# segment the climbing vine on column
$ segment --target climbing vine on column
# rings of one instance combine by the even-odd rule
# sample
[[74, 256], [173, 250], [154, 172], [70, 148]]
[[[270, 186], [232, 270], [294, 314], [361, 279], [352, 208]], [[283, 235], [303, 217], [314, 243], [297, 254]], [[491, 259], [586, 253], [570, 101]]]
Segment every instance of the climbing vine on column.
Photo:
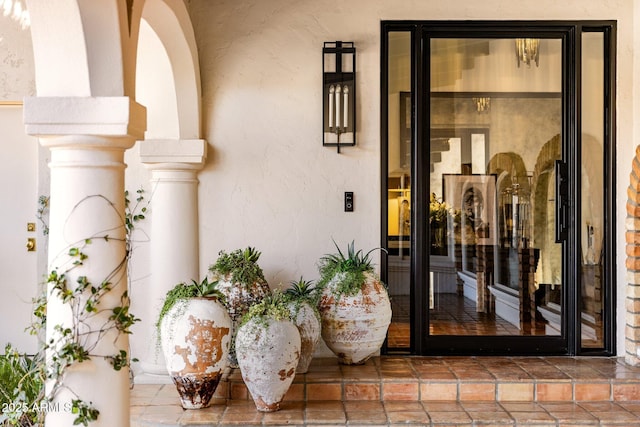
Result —
[[[64, 261], [62, 265], [53, 267], [47, 278], [47, 290], [36, 302], [34, 313], [35, 321], [31, 329], [32, 334], [40, 334], [47, 326], [47, 307], [55, 299], [71, 312], [72, 321], [68, 324], [49, 325], [50, 334], [42, 349], [44, 363], [40, 365], [41, 372], [48, 384], [47, 390], [42, 392], [41, 408], [53, 407], [57, 410], [70, 410], [75, 416], [74, 425], [87, 425], [99, 417], [99, 410], [90, 402], [84, 401], [65, 381], [70, 368], [87, 361], [103, 358], [117, 371], [130, 367], [131, 360], [129, 351], [122, 349], [112, 354], [103, 354], [98, 349], [101, 342], [107, 338], [116, 342], [120, 334], [130, 334], [132, 326], [139, 320], [130, 311], [130, 298], [128, 287], [119, 295], [119, 304], [106, 307], [103, 303], [105, 297], [125, 279], [126, 269], [132, 254], [132, 234], [137, 223], [145, 218], [147, 207], [144, 203], [144, 190], [140, 189], [136, 194], [135, 203], [132, 208], [128, 192], [125, 192], [125, 214], [118, 227], [98, 232], [70, 245], [60, 257]], [[88, 262], [91, 245], [97, 241], [124, 245], [124, 256], [105, 277], [95, 278], [74, 274]], [[101, 194], [86, 197], [76, 204], [69, 217], [83, 204], [96, 199], [104, 201], [118, 214], [116, 206]], [[54, 405], [55, 399], [64, 388], [73, 396], [71, 402], [63, 402], [64, 408]], [[117, 236], [123, 236], [120, 227], [124, 228], [124, 238]], [[45, 417], [42, 410], [39, 418]]]

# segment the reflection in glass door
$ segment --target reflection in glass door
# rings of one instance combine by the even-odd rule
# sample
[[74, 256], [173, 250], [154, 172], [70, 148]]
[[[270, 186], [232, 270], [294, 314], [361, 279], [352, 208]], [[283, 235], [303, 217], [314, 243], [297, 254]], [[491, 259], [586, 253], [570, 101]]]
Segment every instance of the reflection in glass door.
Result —
[[[432, 38], [430, 53], [431, 75], [430, 136], [431, 170], [429, 177], [431, 193], [430, 214], [430, 292], [429, 335], [520, 336], [561, 334], [563, 270], [561, 243], [556, 243], [555, 163], [561, 160], [562, 122], [562, 70], [561, 39], [523, 40], [512, 38], [486, 39]], [[538, 57], [540, 49], [546, 51], [542, 62]], [[519, 56], [513, 54], [522, 45]]]
[[[604, 218], [612, 213], [608, 196], [612, 183], [605, 170], [611, 164], [609, 122], [605, 106], [611, 104], [611, 64], [607, 47], [612, 42], [606, 26], [583, 29], [574, 40], [569, 31], [548, 26], [520, 35], [517, 26], [484, 32], [480, 27], [432, 22], [424, 25], [401, 24], [386, 33], [384, 72], [386, 92], [383, 107], [386, 117], [386, 220], [383, 229], [389, 254], [385, 266], [393, 313], [387, 345], [390, 349], [426, 354], [567, 354], [594, 350], [606, 354], [611, 344], [611, 310], [606, 303], [611, 288], [610, 239]], [[581, 43], [580, 67], [568, 56], [573, 43]], [[580, 98], [569, 95], [578, 89]]]

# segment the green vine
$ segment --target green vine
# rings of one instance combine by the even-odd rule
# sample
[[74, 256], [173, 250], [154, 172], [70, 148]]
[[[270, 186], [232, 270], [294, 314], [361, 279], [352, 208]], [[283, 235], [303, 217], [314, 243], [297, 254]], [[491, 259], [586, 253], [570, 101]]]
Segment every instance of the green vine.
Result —
[[[70, 309], [73, 321], [70, 325], [54, 325], [51, 329], [55, 332], [44, 344], [38, 356], [39, 360], [46, 360], [46, 363], [38, 363], [38, 369], [44, 379], [50, 382], [51, 387], [45, 396], [43, 388], [38, 397], [40, 407], [46, 407], [53, 402], [58, 393], [64, 389], [70, 392], [74, 397], [70, 403], [69, 410], [75, 415], [74, 424], [88, 426], [89, 423], [98, 419], [100, 412], [91, 402], [85, 402], [64, 382], [66, 373], [70, 367], [95, 358], [103, 358], [117, 371], [130, 367], [131, 359], [128, 351], [120, 349], [117, 354], [96, 354], [95, 350], [100, 342], [109, 334], [111, 340], [114, 332], [118, 334], [131, 334], [131, 327], [139, 320], [130, 311], [129, 289], [123, 291], [120, 297], [120, 305], [112, 308], [102, 308], [102, 299], [122, 280], [125, 268], [130, 261], [132, 253], [132, 235], [136, 223], [144, 219], [148, 207], [142, 205], [144, 198], [142, 189], [137, 191], [136, 204], [132, 209], [129, 197], [129, 193], [125, 191], [125, 214], [121, 221], [125, 232], [125, 239], [114, 237], [108, 233], [116, 229], [103, 231], [70, 245], [64, 254], [65, 263], [60, 267], [52, 269], [47, 278], [48, 291], [34, 301], [34, 321], [30, 328], [30, 333], [38, 335], [45, 331], [47, 320], [47, 306], [51, 299], [57, 299]], [[73, 280], [73, 271], [85, 265], [89, 257], [88, 252], [95, 239], [106, 242], [119, 241], [125, 244], [125, 252], [123, 258], [105, 278], [98, 282], [93, 282], [88, 276], [80, 275]], [[117, 212], [116, 206], [102, 195], [94, 195], [86, 197], [76, 204], [67, 221], [82, 204], [92, 199], [101, 199]], [[104, 319], [97, 329], [88, 327], [96, 319]], [[36, 418], [38, 423], [42, 423], [45, 411], [39, 411]]]
[[231, 281], [234, 283], [244, 284], [248, 286], [256, 282], [265, 282], [263, 272], [257, 263], [261, 253], [251, 246], [244, 249], [238, 249], [228, 254], [223, 250], [219, 252], [219, 256], [215, 263], [209, 267], [209, 271], [213, 274], [214, 277], [220, 279], [227, 275], [231, 274]]
[[48, 213], [50, 198], [47, 196], [41, 195], [38, 200], [38, 206], [36, 217], [42, 225], [43, 235], [48, 235], [49, 231], [48, 222], [46, 219]]
[[341, 275], [341, 280], [338, 281], [334, 290], [334, 296], [339, 297], [342, 295], [353, 296], [357, 294], [361, 289], [365, 281], [365, 273], [373, 272], [372, 262], [370, 258], [371, 253], [378, 249], [386, 252], [385, 248], [375, 248], [365, 253], [361, 249], [356, 252], [353, 240], [349, 245], [348, 243], [346, 257], [334, 240], [334, 244], [338, 252], [334, 254], [327, 254], [320, 258], [319, 266], [320, 279], [318, 283], [318, 288], [324, 288], [337, 274]]

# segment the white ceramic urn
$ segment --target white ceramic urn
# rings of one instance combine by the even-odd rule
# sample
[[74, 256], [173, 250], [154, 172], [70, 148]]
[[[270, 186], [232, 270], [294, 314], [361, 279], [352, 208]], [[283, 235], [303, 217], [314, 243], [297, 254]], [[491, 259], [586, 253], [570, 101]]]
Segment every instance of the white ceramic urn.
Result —
[[178, 300], [162, 319], [160, 326], [161, 343], [168, 371], [179, 393], [183, 409], [196, 409], [208, 406], [223, 373], [228, 364], [228, 356], [231, 339], [231, 319], [225, 307], [213, 297], [193, 298]]
[[300, 355], [301, 345], [300, 334], [297, 327], [293, 322], [286, 320], [276, 320], [270, 317], [254, 317], [238, 329], [236, 340], [236, 349], [238, 364], [244, 381], [258, 411], [267, 412], [272, 412], [280, 409], [280, 404], [294, 379]]
[[391, 321], [391, 306], [387, 290], [374, 273], [365, 273], [365, 282], [359, 292], [353, 296], [342, 294], [337, 296], [336, 291], [345, 273], [337, 273], [325, 286], [318, 306], [322, 321], [322, 337], [330, 350], [338, 357], [340, 364], [361, 364], [378, 353], [386, 337], [387, 331]]
[[321, 329], [321, 323], [318, 311], [307, 302], [293, 302], [288, 305], [293, 321], [298, 328], [301, 340], [301, 346], [300, 359], [295, 373], [307, 373], [308, 369], [313, 357], [315, 350], [320, 339]]

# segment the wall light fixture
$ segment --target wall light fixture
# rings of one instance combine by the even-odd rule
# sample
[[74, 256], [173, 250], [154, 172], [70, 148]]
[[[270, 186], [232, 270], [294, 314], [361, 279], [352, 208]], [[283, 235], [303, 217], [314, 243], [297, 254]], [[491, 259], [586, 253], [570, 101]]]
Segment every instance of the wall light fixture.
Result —
[[339, 154], [341, 146], [354, 146], [356, 142], [356, 113], [355, 109], [356, 99], [356, 50], [353, 42], [335, 41], [337, 42], [325, 42], [323, 49], [323, 146], [336, 146]]

